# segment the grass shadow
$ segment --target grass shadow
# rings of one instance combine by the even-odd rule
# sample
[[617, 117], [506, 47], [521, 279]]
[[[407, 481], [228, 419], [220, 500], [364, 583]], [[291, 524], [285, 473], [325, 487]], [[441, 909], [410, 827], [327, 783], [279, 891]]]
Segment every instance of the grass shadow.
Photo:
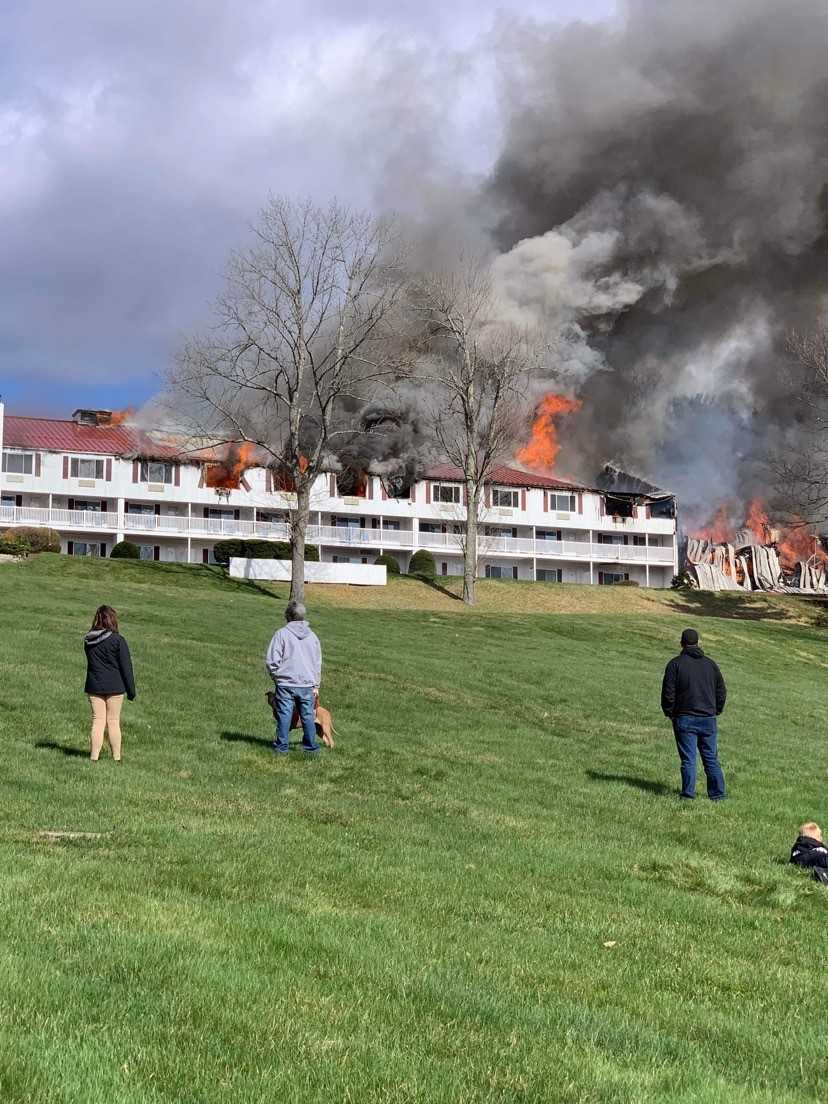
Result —
[[585, 775], [593, 781], [604, 782], [619, 782], [642, 791], [660, 796], [668, 796], [677, 792], [665, 784], [650, 780], [633, 776], [607, 773], [591, 770], [586, 770]]
[[700, 616], [742, 620], [765, 621], [795, 620], [790, 610], [769, 601], [760, 601], [765, 596], [756, 592], [747, 593], [683, 590], [676, 593], [675, 597], [670, 599], [670, 606], [678, 613]]
[[451, 599], [462, 603], [462, 596], [454, 592], [447, 587], [439, 583], [436, 578], [415, 574], [406, 577], [416, 579], [432, 589]]
[[82, 750], [72, 746], [58, 743], [59, 742], [42, 740], [35, 742], [34, 747], [40, 749], [57, 751], [68, 757], [78, 757], [89, 758], [89, 749]]
[[246, 743], [250, 745], [268, 748], [272, 747], [273, 739], [254, 736], [250, 734], [233, 731], [225, 731], [220, 734], [223, 741], [237, 743], [237, 742]]

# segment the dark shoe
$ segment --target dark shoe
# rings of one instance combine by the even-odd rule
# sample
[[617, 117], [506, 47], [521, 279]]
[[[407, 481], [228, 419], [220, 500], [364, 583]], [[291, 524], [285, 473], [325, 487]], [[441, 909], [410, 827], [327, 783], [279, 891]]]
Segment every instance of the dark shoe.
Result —
[[288, 755], [290, 749], [288, 748], [283, 749], [279, 748], [274, 744], [272, 744], [271, 747], [272, 752], [277, 755]]

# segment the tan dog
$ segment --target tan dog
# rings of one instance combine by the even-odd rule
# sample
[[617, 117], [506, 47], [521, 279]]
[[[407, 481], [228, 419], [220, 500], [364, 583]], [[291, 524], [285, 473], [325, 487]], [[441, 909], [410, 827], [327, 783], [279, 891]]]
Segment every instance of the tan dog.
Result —
[[[331, 711], [320, 705], [317, 697], [315, 712], [315, 722], [317, 735], [325, 746], [332, 749], [335, 745], [334, 740], [336, 733], [333, 723]], [[276, 714], [276, 696], [274, 691], [266, 691], [266, 698], [275, 718]], [[291, 730], [299, 728], [301, 724], [298, 710], [294, 709], [290, 727]]]

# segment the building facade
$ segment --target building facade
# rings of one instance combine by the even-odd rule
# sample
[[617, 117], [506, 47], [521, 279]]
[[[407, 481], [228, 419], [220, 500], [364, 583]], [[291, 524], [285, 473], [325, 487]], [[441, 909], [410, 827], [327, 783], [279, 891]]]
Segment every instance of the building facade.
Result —
[[[0, 403], [0, 531], [21, 526], [50, 526], [60, 534], [62, 551], [70, 555], [107, 556], [116, 542], [126, 538], [140, 546], [142, 558], [183, 563], [210, 563], [215, 542], [233, 537], [288, 540], [292, 494], [278, 488], [270, 469], [253, 466], [240, 471], [235, 486], [215, 485], [216, 456], [187, 451], [167, 434], [114, 424], [109, 411], [76, 411], [71, 420], [5, 416]], [[670, 495], [608, 491], [501, 467], [486, 488], [480, 523], [479, 570], [480, 577], [600, 584], [631, 582], [653, 587], [668, 587], [678, 567], [675, 507]], [[427, 549], [434, 555], [439, 575], [462, 575], [462, 534], [465, 509], [461, 472], [443, 465], [428, 472], [400, 496], [392, 496], [379, 477], [367, 475], [356, 494], [342, 493], [336, 473], [321, 474], [314, 486], [307, 539], [319, 546], [322, 561], [372, 563], [381, 552], [394, 557], [404, 572], [415, 550]]]

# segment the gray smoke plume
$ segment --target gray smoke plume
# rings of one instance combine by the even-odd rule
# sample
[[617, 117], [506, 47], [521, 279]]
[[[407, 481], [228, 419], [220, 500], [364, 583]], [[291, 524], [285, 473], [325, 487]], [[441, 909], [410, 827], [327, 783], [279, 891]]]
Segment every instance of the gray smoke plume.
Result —
[[675, 490], [686, 504], [758, 489], [764, 479], [759, 461], [769, 448], [797, 431], [782, 379], [784, 333], [789, 326], [812, 328], [828, 307], [828, 127], [824, 124], [828, 95], [828, 5], [818, 0], [629, 0], [626, 21], [620, 26], [585, 25], [521, 34], [511, 46], [515, 73], [510, 82], [510, 124], [485, 199], [500, 210], [495, 268], [503, 296], [522, 319], [544, 319], [568, 338], [558, 382], [583, 400], [582, 410], [562, 423], [560, 469], [591, 479], [601, 461], [611, 456]]

